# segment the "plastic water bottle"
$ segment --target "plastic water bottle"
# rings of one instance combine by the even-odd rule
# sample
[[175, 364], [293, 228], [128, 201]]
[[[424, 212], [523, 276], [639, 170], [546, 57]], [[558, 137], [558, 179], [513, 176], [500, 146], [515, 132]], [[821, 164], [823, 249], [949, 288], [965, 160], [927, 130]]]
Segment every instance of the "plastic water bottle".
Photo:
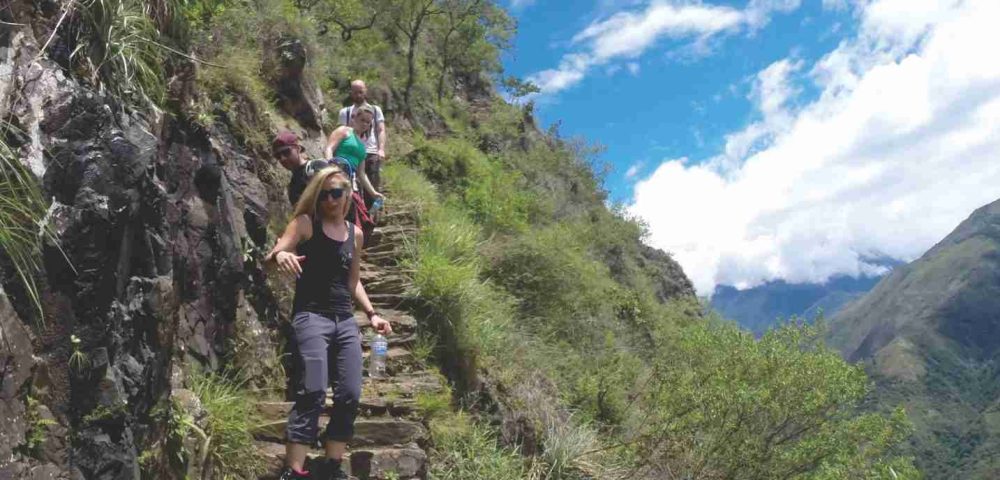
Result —
[[388, 345], [387, 339], [382, 334], [376, 334], [372, 341], [369, 369], [369, 376], [372, 378], [386, 378], [386, 361]]
[[375, 213], [383, 206], [384, 200], [382, 197], [378, 197], [380, 198], [376, 198], [372, 204], [370, 211], [371, 215]]

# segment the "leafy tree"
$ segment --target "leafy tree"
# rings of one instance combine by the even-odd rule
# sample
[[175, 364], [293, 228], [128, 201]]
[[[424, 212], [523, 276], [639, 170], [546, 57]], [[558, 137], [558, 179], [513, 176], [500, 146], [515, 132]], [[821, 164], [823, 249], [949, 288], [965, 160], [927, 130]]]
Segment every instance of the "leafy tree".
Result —
[[416, 78], [416, 59], [418, 47], [428, 20], [430, 18], [444, 13], [435, 0], [404, 0], [397, 3], [392, 12], [391, 23], [399, 33], [403, 34], [406, 39], [407, 71], [406, 81], [404, 89], [404, 103], [412, 118], [412, 91]]
[[901, 409], [887, 416], [861, 412], [860, 404], [870, 391], [869, 381], [861, 366], [849, 365], [819, 340], [822, 327], [794, 324], [769, 332], [760, 340], [730, 324], [699, 323], [687, 328], [675, 339], [661, 331], [652, 356], [653, 364], [641, 400], [634, 439], [643, 461], [638, 467], [668, 469], [675, 478], [742, 479], [827, 479], [844, 478], [871, 479], [920, 478], [910, 459], [897, 455], [895, 450], [911, 432], [909, 423]]
[[515, 29], [514, 23], [504, 10], [487, 0], [444, 0], [439, 3], [442, 13], [433, 24], [434, 41], [439, 69], [437, 88], [437, 97], [440, 101], [444, 94], [446, 79], [450, 74], [474, 75], [499, 70], [499, 51], [508, 48]]
[[510, 97], [517, 99], [531, 94], [540, 92], [540, 88], [535, 84], [529, 80], [523, 80], [514, 76], [508, 76], [503, 79], [502, 84], [503, 87]]
[[328, 24], [333, 23], [340, 29], [341, 39], [346, 42], [351, 40], [354, 33], [374, 28], [379, 17], [389, 6], [379, 1], [345, 0], [295, 0], [296, 7], [301, 11], [310, 13], [318, 22], [320, 26], [319, 35], [325, 35], [328, 31]]

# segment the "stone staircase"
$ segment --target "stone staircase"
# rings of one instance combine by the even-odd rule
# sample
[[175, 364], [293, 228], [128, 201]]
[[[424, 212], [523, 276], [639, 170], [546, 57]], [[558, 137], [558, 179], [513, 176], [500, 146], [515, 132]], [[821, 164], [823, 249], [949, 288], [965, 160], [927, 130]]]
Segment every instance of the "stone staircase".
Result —
[[[387, 362], [388, 378], [372, 379], [367, 375], [368, 337], [372, 332], [364, 313], [356, 314], [364, 339], [365, 373], [359, 415], [355, 423], [355, 435], [343, 464], [352, 475], [362, 480], [427, 479], [428, 459], [426, 451], [428, 433], [416, 410], [417, 397], [422, 394], [441, 393], [444, 389], [441, 375], [421, 364], [413, 355], [411, 349], [417, 337], [417, 320], [406, 312], [407, 302], [405, 292], [409, 285], [407, 273], [399, 263], [406, 242], [415, 240], [418, 227], [415, 215], [405, 206], [386, 208], [363, 256], [361, 279], [375, 308], [392, 324], [393, 334], [388, 337], [389, 346]], [[258, 453], [269, 463], [269, 473], [260, 479], [276, 479], [284, 465], [285, 449], [283, 439], [290, 402], [261, 402], [258, 409], [266, 421], [255, 430]], [[309, 465], [323, 458], [322, 448], [318, 445], [310, 451], [307, 470], [317, 471]], [[321, 432], [329, 419], [325, 413], [320, 420]], [[328, 389], [326, 403], [332, 409], [332, 392]]]

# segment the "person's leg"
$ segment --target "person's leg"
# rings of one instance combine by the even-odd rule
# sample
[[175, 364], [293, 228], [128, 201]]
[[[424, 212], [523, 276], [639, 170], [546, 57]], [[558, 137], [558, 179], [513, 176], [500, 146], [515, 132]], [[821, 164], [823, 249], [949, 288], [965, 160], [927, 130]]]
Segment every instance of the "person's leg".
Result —
[[318, 432], [318, 421], [323, 407], [328, 379], [327, 349], [335, 330], [335, 323], [331, 320], [319, 315], [306, 312], [300, 312], [294, 316], [292, 324], [302, 370], [294, 403], [290, 412], [286, 426], [286, 465], [298, 472], [302, 471], [309, 446], [315, 443]]
[[[381, 166], [381, 162], [377, 154], [367, 154], [365, 161], [365, 170], [370, 183], [375, 190], [381, 192], [381, 180], [380, 176]], [[375, 199], [365, 192], [365, 205], [369, 211]]]
[[331, 373], [336, 372], [336, 386], [334, 390], [334, 405], [330, 421], [327, 427], [327, 438], [326, 449], [327, 457], [338, 463], [345, 453], [347, 442], [352, 438], [354, 431], [353, 423], [357, 414], [361, 394], [362, 374], [362, 353], [359, 329], [353, 317], [349, 316], [344, 318], [338, 318], [336, 334], [330, 347], [336, 351], [336, 365], [331, 367]]

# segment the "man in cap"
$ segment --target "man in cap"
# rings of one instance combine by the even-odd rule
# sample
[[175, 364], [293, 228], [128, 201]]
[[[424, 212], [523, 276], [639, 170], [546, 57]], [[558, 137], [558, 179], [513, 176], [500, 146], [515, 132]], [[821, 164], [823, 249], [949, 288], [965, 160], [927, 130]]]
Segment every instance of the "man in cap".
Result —
[[290, 131], [281, 131], [272, 142], [272, 153], [274, 157], [284, 168], [292, 173], [292, 177], [287, 187], [287, 192], [289, 200], [294, 207], [308, 182], [306, 171], [306, 161], [303, 154], [303, 148], [299, 143], [297, 135]]

